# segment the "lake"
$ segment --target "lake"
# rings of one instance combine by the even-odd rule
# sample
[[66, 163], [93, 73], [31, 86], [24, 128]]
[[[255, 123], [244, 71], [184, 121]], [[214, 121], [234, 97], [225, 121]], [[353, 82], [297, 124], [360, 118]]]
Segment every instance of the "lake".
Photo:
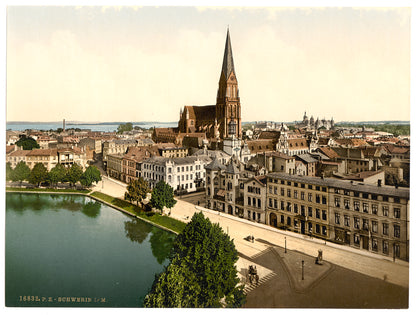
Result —
[[156, 274], [162, 271], [169, 262], [168, 258], [175, 235], [122, 213], [87, 196], [73, 195], [6, 193], [6, 231], [5, 284], [6, 306], [35, 306], [106, 307], [142, 307], [143, 299], [150, 289]]

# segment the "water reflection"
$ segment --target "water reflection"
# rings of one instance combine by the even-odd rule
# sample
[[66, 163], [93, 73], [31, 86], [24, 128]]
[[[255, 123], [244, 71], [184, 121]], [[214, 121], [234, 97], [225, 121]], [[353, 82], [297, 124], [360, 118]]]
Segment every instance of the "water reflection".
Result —
[[163, 264], [165, 260], [170, 258], [171, 251], [173, 246], [173, 243], [176, 237], [173, 233], [165, 233], [167, 232], [158, 228], [154, 227], [152, 230], [152, 234], [150, 240], [152, 252], [154, 256], [157, 260], [159, 264]]
[[16, 213], [21, 215], [25, 210], [31, 210], [39, 213], [44, 210], [53, 211], [59, 211], [63, 209], [68, 210], [73, 212], [80, 211], [88, 217], [95, 218], [100, 214], [101, 203], [83, 196], [58, 194], [40, 194], [6, 193], [6, 207], [8, 210], [12, 210]]
[[89, 217], [94, 218], [98, 217], [98, 216], [100, 213], [101, 207], [101, 203], [96, 201], [89, 201], [84, 204], [82, 209], [82, 213]]
[[130, 239], [133, 242], [137, 242], [140, 244], [146, 239], [148, 234], [152, 231], [152, 226], [138, 219], [132, 219], [129, 221], [124, 222], [124, 227], [126, 235], [126, 237]]

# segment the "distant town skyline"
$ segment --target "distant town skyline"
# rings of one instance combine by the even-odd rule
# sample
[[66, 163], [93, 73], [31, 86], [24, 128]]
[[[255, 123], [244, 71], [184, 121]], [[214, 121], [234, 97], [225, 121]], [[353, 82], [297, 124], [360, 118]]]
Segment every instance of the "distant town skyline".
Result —
[[328, 8], [184, 7], [20, 7], [12, 6], [7, 8], [7, 121], [60, 121], [64, 118], [68, 121], [162, 121], [169, 122], [179, 120], [179, 111], [185, 105], [215, 105], [227, 27], [229, 26], [240, 95], [243, 121], [300, 121], [306, 110], [308, 116], [345, 121], [410, 120], [410, 8]]

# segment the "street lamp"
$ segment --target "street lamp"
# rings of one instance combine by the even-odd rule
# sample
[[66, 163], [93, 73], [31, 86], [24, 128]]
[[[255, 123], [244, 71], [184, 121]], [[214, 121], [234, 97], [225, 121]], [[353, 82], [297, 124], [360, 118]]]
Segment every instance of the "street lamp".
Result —
[[285, 253], [287, 253], [286, 239], [286, 236], [285, 239]]
[[304, 280], [304, 260], [302, 260], [302, 280]]

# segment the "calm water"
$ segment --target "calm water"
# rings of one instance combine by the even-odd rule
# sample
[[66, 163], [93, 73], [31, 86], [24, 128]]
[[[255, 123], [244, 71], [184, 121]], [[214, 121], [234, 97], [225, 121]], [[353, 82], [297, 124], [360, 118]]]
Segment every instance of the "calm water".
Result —
[[[27, 129], [40, 130], [55, 130], [63, 127], [63, 123], [61, 122], [38, 123], [34, 122], [6, 122], [6, 129], [9, 129], [17, 131], [23, 131]], [[66, 123], [66, 129], [74, 128], [87, 129], [91, 129], [92, 131], [105, 132], [112, 132], [116, 131], [120, 123], [116, 123], [112, 124], [108, 123], [102, 124], [72, 124]], [[132, 125], [147, 129], [153, 127], [177, 127], [177, 122], [137, 122]]]
[[155, 274], [161, 272], [168, 263], [168, 257], [175, 235], [123, 214], [86, 196], [6, 193], [6, 306], [75, 306], [86, 307], [90, 306], [111, 307], [140, 307], [153, 282]]

